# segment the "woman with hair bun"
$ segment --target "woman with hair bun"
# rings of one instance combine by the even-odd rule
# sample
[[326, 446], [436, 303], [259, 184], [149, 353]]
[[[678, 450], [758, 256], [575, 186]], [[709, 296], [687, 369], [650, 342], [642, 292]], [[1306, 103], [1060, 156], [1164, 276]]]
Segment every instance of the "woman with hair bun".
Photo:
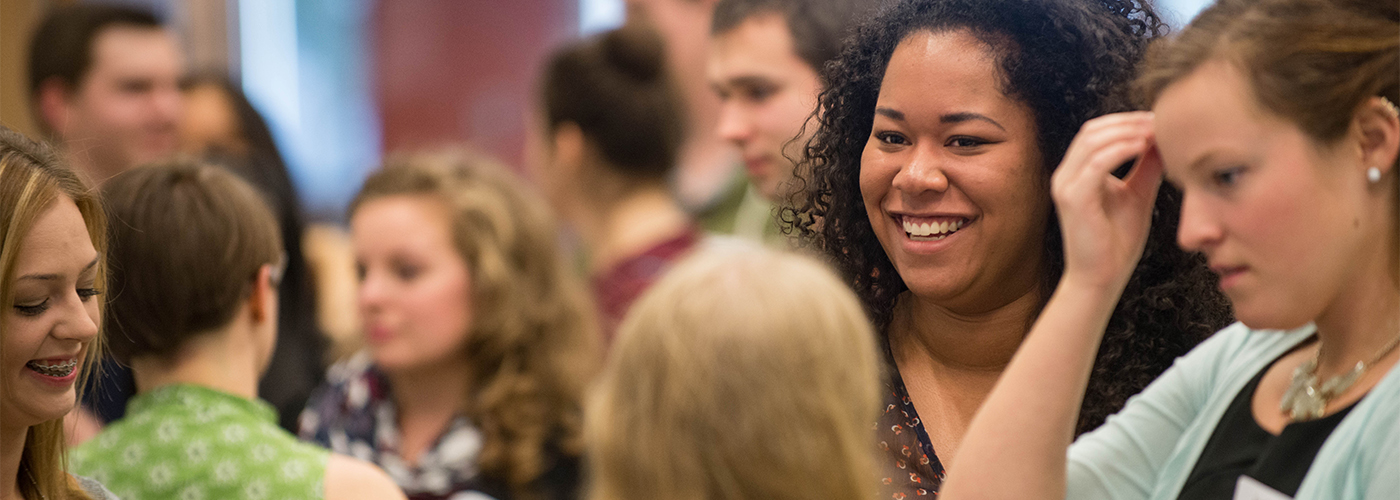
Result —
[[701, 235], [699, 228], [675, 199], [668, 184], [683, 141], [683, 103], [666, 69], [661, 39], [645, 26], [631, 26], [601, 34], [558, 50], [547, 63], [540, 87], [540, 135], [533, 164], [543, 189], [557, 213], [570, 223], [582, 239], [588, 270], [602, 315], [605, 336], [610, 337], [634, 300], [673, 263], [698, 245]]
[[[1151, 55], [1141, 82], [1153, 111], [1108, 115], [1084, 125], [1054, 179], [1054, 196], [1064, 229], [1066, 269], [1053, 297], [971, 427], [944, 494], [945, 499], [1394, 499], [1400, 492], [1400, 311], [1400, 50], [1400, 4], [1366, 0], [1221, 0]], [[1092, 357], [1129, 274], [1141, 257], [1154, 195], [1164, 174], [1183, 193], [1178, 240], [1185, 249], [1203, 252], [1240, 320], [1192, 350], [1100, 428], [1071, 444], [1073, 427]], [[1133, 157], [1142, 158], [1125, 179], [1110, 172]]]
[[[877, 427], [883, 456], [882, 498], [917, 498], [938, 492], [946, 464], [956, 462], [963, 433], [1048, 299], [1063, 269], [1064, 255], [1048, 182], [1079, 126], [1097, 115], [1130, 109], [1130, 84], [1143, 51], [1162, 26], [1149, 4], [1123, 0], [904, 0], [862, 25], [823, 75], [825, 87], [814, 118], [817, 128], [799, 170], [806, 198], [783, 215], [806, 245], [826, 253], [863, 302], [880, 333], [892, 371], [884, 414]], [[1202, 259], [1178, 249], [1173, 242], [1179, 197], [1169, 189], [1157, 196], [1146, 257], [1133, 272], [1123, 300], [1111, 306], [1112, 318], [1103, 345], [1094, 355], [1091, 381], [1074, 430], [1090, 431], [1193, 346], [1228, 322], [1229, 311]]]

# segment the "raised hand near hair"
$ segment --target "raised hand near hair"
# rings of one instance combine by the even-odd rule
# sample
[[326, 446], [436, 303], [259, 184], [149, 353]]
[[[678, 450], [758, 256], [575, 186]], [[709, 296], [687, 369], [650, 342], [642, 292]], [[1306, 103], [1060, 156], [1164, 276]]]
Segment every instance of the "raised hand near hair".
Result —
[[[1065, 281], [1118, 292], [1125, 286], [1143, 252], [1152, 218], [1152, 210], [1162, 178], [1162, 162], [1155, 146], [1151, 112], [1128, 112], [1103, 116], [1086, 122], [1069, 147], [1052, 180], [1052, 196], [1057, 209], [1065, 247]], [[1135, 165], [1121, 180], [1113, 175], [1114, 169], [1135, 158]]]
[[[1063, 498], [1066, 486], [1066, 454], [1099, 344], [1118, 298], [1142, 255], [1151, 222], [1151, 213], [1162, 178], [1162, 163], [1154, 145], [1152, 113], [1134, 112], [1102, 116], [1086, 123], [1071, 144], [1052, 180], [1052, 196], [1058, 211], [1065, 248], [1065, 273], [1051, 298], [968, 429], [940, 496], [946, 500], [1049, 498]], [[1113, 175], [1114, 169], [1136, 157], [1135, 165], [1122, 180]]]

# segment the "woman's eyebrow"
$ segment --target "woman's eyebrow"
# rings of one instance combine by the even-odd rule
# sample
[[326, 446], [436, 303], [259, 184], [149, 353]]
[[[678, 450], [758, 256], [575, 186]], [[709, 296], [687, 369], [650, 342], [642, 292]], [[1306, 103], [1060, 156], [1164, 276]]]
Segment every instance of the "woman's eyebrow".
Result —
[[988, 116], [972, 112], [961, 112], [957, 113], [947, 114], [940, 117], [940, 122], [945, 124], [958, 123], [975, 120], [985, 121], [997, 127], [1003, 131], [1007, 130], [1002, 125]]
[[[975, 120], [989, 123], [1004, 131], [1007, 130], [1000, 123], [989, 117], [980, 113], [968, 112], [959, 112], [942, 115], [939, 119], [941, 123], [947, 124], [958, 123]], [[874, 113], [898, 121], [906, 121], [906, 115], [901, 111], [886, 107], [877, 107]]]
[[891, 108], [883, 107], [877, 107], [875, 111], [876, 115], [881, 115], [897, 121], [906, 121], [905, 113]]
[[[34, 273], [21, 276], [16, 280], [52, 281], [61, 279], [63, 275], [56, 273]], [[95, 267], [99, 258], [95, 258], [81, 270], [80, 273], [85, 273]]]

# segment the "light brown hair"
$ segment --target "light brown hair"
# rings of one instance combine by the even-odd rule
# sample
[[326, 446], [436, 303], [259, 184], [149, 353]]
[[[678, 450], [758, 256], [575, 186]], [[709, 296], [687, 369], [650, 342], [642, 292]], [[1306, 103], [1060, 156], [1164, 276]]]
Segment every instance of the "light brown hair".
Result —
[[102, 186], [109, 217], [110, 304], [106, 315], [112, 335], [109, 347], [120, 361], [142, 356], [171, 361], [189, 339], [228, 324], [251, 292], [257, 271], [264, 265], [281, 263], [282, 243], [279, 226], [263, 198], [249, 185], [230, 172], [189, 159], [176, 159], [165, 163], [129, 170], [110, 179]]
[[545, 470], [549, 453], [580, 454], [581, 396], [600, 359], [598, 324], [582, 283], [568, 265], [558, 245], [558, 232], [546, 206], [501, 166], [461, 150], [392, 156], [381, 170], [370, 177], [349, 207], [351, 216], [368, 201], [388, 196], [417, 195], [440, 201], [450, 210], [452, 243], [465, 262], [471, 277], [473, 322], [464, 350], [471, 370], [463, 413], [482, 430], [484, 441], [478, 464], [482, 471], [507, 482], [517, 496], [532, 496], [531, 483]]
[[670, 271], [633, 306], [612, 347], [609, 363], [588, 403], [587, 426], [592, 500], [845, 499], [865, 498], [873, 492], [874, 422], [878, 415], [880, 367], [874, 332], [857, 298], [829, 269], [812, 259], [753, 246], [703, 251]]
[[1352, 118], [1351, 112], [1372, 96], [1381, 96], [1400, 104], [1400, 4], [1391, 0], [1221, 0], [1203, 12], [1176, 37], [1157, 43], [1149, 52], [1138, 87], [1149, 104], [1157, 99], [1165, 88], [1189, 75], [1209, 61], [1226, 61], [1245, 74], [1254, 95], [1264, 109], [1288, 119], [1318, 142], [1329, 143], [1344, 135]]
[[[100, 201], [72, 172], [64, 167], [50, 147], [31, 140], [0, 125], [0, 304], [6, 304], [4, 314], [11, 314], [15, 268], [23, 241], [38, 219], [62, 196], [72, 199], [83, 218], [91, 241], [99, 256], [94, 287], [100, 291], [105, 288], [105, 266], [103, 262], [105, 221]], [[29, 427], [18, 472], [32, 479], [18, 483], [21, 494], [28, 498], [42, 497], [53, 500], [89, 498], [66, 473], [66, 449], [62, 418]], [[90, 376], [103, 348], [103, 337], [100, 333], [89, 342], [76, 384], [80, 389]], [[9, 334], [0, 322], [0, 339]]]

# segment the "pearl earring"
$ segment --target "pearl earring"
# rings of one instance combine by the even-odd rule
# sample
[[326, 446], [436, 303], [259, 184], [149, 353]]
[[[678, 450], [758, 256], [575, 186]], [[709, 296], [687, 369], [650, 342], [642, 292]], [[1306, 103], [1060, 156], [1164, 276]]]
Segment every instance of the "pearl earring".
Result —
[[1373, 184], [1378, 183], [1380, 180], [1382, 175], [1380, 169], [1376, 167], [1369, 167], [1366, 172], [1368, 181]]
[[1381, 102], [1388, 110], [1394, 117], [1400, 118], [1400, 106], [1398, 106], [1387, 98], [1383, 96], [1380, 96]]

